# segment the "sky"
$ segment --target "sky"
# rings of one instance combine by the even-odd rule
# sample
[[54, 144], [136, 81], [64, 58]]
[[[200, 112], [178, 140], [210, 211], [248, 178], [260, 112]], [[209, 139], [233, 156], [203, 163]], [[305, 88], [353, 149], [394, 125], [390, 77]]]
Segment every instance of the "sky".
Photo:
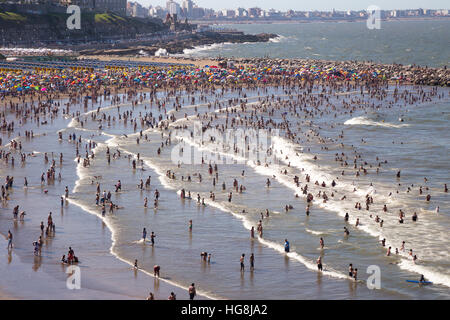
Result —
[[[290, 9], [302, 11], [312, 11], [314, 10], [331, 11], [333, 8], [337, 10], [362, 10], [366, 9], [371, 5], [375, 5], [381, 8], [381, 10], [402, 9], [415, 9], [419, 8], [434, 9], [450, 9], [450, 4], [448, 0], [312, 0], [229, 0], [225, 1], [215, 0], [192, 0], [200, 7], [218, 9], [234, 9], [239, 7], [248, 8], [257, 6], [263, 9], [274, 9], [284, 11]], [[130, 1], [136, 1], [147, 7], [151, 4], [153, 6], [159, 5], [165, 7], [166, 0], [127, 0]], [[174, 0], [180, 4], [183, 0]]]

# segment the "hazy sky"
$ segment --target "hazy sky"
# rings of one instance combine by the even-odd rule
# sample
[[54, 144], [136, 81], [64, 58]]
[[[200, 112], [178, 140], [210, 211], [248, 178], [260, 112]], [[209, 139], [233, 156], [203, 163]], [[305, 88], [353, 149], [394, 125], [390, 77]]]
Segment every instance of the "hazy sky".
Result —
[[[383, 10], [417, 8], [440, 9], [450, 9], [449, 0], [311, 0], [233, 0], [222, 1], [218, 0], [192, 0], [201, 7], [217, 9], [233, 9], [239, 7], [249, 8], [257, 6], [264, 9], [275, 9], [284, 11], [288, 9], [299, 10], [324, 10], [331, 11], [333, 8], [337, 10], [361, 10], [366, 9], [371, 5], [375, 5], [379, 7]], [[165, 7], [166, 0], [136, 0], [144, 6], [154, 5], [159, 5]], [[183, 0], [174, 0], [181, 4]]]

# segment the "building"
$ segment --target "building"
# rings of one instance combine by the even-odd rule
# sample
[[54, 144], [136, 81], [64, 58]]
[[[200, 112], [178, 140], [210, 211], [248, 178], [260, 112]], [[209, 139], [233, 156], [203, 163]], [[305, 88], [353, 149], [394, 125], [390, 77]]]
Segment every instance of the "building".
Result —
[[234, 18], [235, 16], [235, 10], [234, 10], [225, 9], [221, 11], [223, 16], [229, 18]]
[[[127, 15], [134, 17], [146, 18], [149, 14], [149, 9], [144, 7], [137, 2], [128, 2], [127, 5]], [[95, 0], [97, 1], [99, 0]]]
[[194, 6], [193, 9], [192, 13], [192, 17], [190, 18], [203, 18], [205, 16], [205, 12], [204, 8], [198, 7], [199, 6]]
[[248, 11], [248, 16], [253, 17], [259, 17], [261, 15], [261, 11], [262, 11], [260, 8], [256, 7], [252, 8], [249, 8]]
[[150, 7], [149, 10], [149, 16], [153, 17], [164, 18], [166, 16], [166, 12], [161, 6], [157, 6], [155, 7]]
[[176, 2], [172, 0], [170, 0], [166, 2], [166, 11], [171, 15], [176, 15], [180, 14], [181, 10], [181, 9], [180, 5]]
[[191, 0], [184, 0], [182, 4], [182, 8], [183, 14], [185, 17], [192, 17], [193, 15], [194, 2]]
[[237, 8], [235, 11], [235, 16], [238, 17], [244, 17], [248, 15], [247, 10], [243, 8]]

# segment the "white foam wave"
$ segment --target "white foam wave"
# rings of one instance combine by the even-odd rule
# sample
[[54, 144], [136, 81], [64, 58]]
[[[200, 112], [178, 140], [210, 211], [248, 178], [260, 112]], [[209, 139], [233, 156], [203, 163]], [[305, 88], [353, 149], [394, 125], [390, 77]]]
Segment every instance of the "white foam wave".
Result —
[[360, 125], [377, 126], [391, 128], [398, 128], [411, 126], [408, 124], [394, 124], [386, 122], [380, 122], [374, 121], [363, 116], [353, 118], [349, 119], [344, 122], [344, 125]]

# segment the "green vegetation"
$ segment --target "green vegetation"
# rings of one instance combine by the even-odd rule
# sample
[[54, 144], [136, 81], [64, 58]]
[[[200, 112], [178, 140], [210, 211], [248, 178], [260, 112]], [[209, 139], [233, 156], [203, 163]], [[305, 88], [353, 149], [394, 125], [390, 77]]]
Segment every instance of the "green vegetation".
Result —
[[27, 20], [27, 18], [26, 17], [16, 13], [12, 12], [0, 12], [0, 19], [3, 20], [13, 21], [18, 22], [22, 22]]
[[124, 18], [120, 16], [114, 14], [106, 13], [96, 13], [94, 19], [95, 19], [95, 23], [118, 23], [119, 21], [124, 22], [128, 21]]
[[[167, 29], [160, 19], [145, 19], [126, 17], [110, 12], [91, 12], [87, 11], [81, 13], [81, 29], [69, 30], [66, 26], [66, 21], [69, 15], [65, 13], [57, 12], [52, 12], [41, 14], [32, 13], [0, 11], [0, 27], [5, 33], [5, 43], [14, 43], [18, 39], [31, 42], [50, 39], [53, 41], [68, 40], [99, 40], [120, 37], [133, 38], [136, 34], [151, 33]], [[9, 36], [7, 31], [12, 30]]]

